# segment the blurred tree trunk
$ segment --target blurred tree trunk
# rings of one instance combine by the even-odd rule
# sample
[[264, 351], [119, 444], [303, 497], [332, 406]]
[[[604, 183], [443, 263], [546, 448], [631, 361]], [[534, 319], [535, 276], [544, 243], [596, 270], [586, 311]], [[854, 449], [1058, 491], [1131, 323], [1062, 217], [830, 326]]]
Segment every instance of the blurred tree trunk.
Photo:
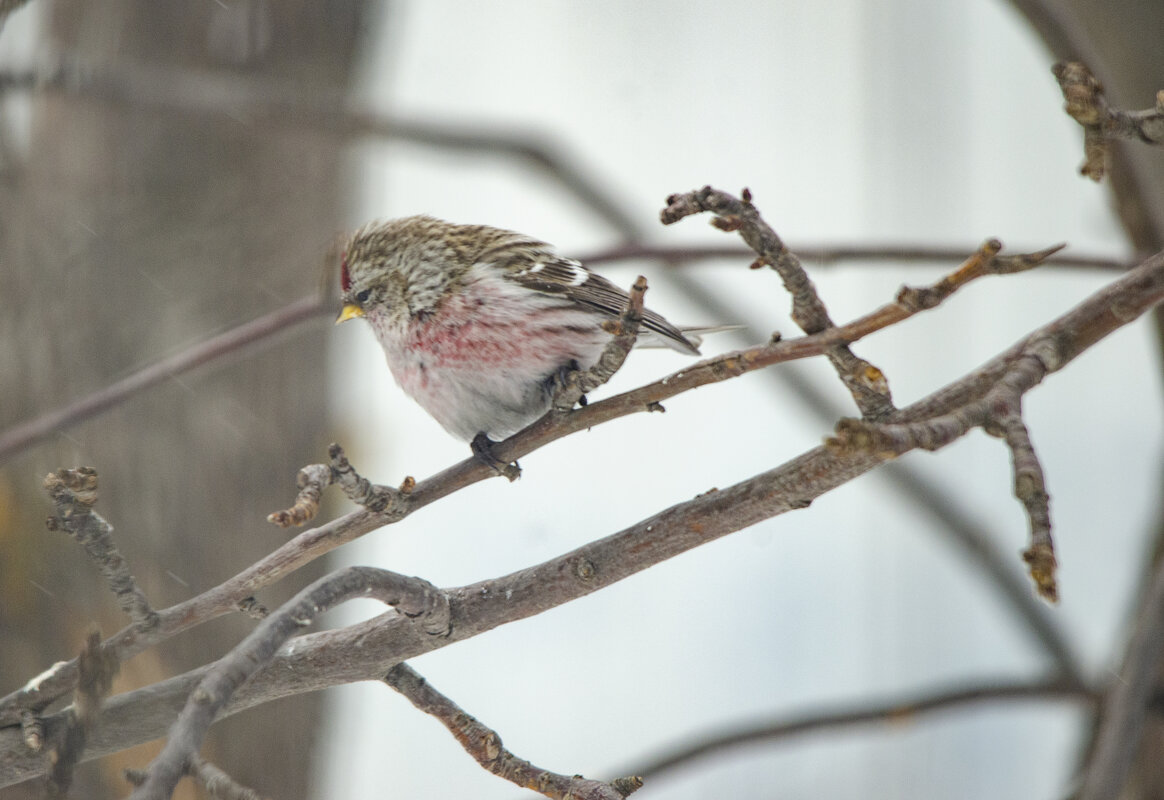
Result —
[[[246, 119], [101, 102], [47, 91], [32, 98], [31, 142], [24, 153], [8, 148], [0, 170], [0, 383], [4, 388], [0, 427], [9, 426], [87, 393], [154, 359], [318, 289], [322, 259], [339, 225], [344, 192], [342, 142], [297, 131], [291, 119], [283, 129], [253, 127]], [[211, 366], [163, 385], [18, 457], [0, 471], [0, 674], [5, 694], [54, 662], [75, 655], [91, 623], [108, 635], [126, 624], [94, 569], [68, 537], [43, 530], [49, 507], [39, 479], [58, 467], [88, 465], [100, 473], [99, 511], [114, 524], [117, 542], [155, 607], [161, 608], [213, 586], [280, 544], [287, 536], [265, 522], [265, 513], [288, 504], [297, 467], [319, 458], [327, 434], [323, 321], [257, 355]], [[356, 0], [302, 3], [242, 2], [179, 4], [139, 0], [110, 4], [62, 0], [48, 10], [53, 49], [92, 65], [213, 72], [217, 80], [264, 81], [305, 98], [340, 103], [350, 88], [363, 6]], [[308, 695], [228, 719], [216, 727], [203, 753], [243, 783], [280, 800], [306, 797], [321, 698]], [[196, 667], [235, 644], [254, 623], [237, 614], [126, 662], [114, 690], [121, 691]], [[112, 797], [127, 794], [120, 767], [145, 765], [158, 744], [78, 768], [72, 797]], [[314, 576], [304, 574], [259, 599], [271, 607]], [[2, 798], [41, 797], [40, 787], [27, 785], [0, 792]], [[176, 796], [197, 796], [187, 785]]]
[[[1161, 59], [1161, 44], [1164, 40], [1164, 3], [1139, 0], [1014, 0], [1014, 5], [1029, 19], [1057, 60], [1083, 60], [1103, 83], [1108, 100], [1118, 108], [1131, 110], [1153, 107], [1157, 91], [1164, 87], [1164, 63]], [[1114, 150], [1109, 179], [1118, 213], [1131, 242], [1141, 256], [1164, 249], [1164, 161], [1160, 150], [1135, 142], [1123, 142]], [[1135, 761], [1121, 797], [1127, 800], [1158, 800], [1164, 797], [1164, 717], [1152, 713], [1147, 718]], [[1164, 558], [1164, 509], [1160, 509], [1155, 559]], [[1157, 336], [1164, 357], [1164, 309], [1157, 308], [1154, 313]], [[1111, 669], [1118, 670], [1122, 647], [1112, 652]], [[1146, 579], [1141, 581], [1138, 602], [1143, 602], [1147, 586]], [[1151, 564], [1145, 563], [1145, 577], [1150, 571]], [[1156, 691], [1164, 692], [1164, 683]]]

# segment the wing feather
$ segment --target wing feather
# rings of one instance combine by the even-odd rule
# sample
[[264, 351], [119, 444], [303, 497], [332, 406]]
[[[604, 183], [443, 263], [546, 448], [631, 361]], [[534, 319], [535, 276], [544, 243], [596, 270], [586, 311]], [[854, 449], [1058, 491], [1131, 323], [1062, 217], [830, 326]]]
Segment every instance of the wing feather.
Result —
[[[576, 260], [563, 258], [546, 249], [540, 252], [525, 252], [520, 262], [511, 261], [506, 264], [506, 273], [510, 279], [528, 288], [548, 294], [563, 295], [572, 301], [596, 310], [611, 318], [619, 318], [629, 298], [628, 293], [605, 278], [590, 271]], [[678, 351], [691, 354], [699, 354], [697, 346], [683, 334], [681, 330], [653, 311], [644, 308], [643, 326], [646, 330], [657, 335], [668, 346]]]

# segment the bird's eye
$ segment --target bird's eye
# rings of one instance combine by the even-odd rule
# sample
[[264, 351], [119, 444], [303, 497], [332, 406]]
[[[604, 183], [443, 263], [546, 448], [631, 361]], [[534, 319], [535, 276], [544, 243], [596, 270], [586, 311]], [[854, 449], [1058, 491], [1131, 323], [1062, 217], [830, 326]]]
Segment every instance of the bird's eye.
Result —
[[356, 294], [356, 300], [361, 303], [366, 302], [370, 295], [370, 290], [366, 289]]

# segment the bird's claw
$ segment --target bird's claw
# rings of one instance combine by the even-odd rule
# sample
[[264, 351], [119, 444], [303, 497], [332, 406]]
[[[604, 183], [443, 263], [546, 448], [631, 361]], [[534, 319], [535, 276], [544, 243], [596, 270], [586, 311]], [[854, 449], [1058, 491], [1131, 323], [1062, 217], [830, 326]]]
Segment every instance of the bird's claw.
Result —
[[470, 444], [474, 456], [483, 463], [511, 481], [515, 481], [521, 475], [521, 468], [517, 462], [508, 463], [496, 457], [493, 451], [495, 443], [484, 432], [480, 432], [473, 439]]

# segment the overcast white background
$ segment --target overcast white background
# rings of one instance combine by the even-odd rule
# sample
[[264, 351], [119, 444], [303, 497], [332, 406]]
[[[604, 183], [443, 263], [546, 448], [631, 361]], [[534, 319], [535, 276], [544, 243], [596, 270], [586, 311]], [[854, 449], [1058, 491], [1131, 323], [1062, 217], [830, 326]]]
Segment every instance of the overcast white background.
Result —
[[[811, 3], [427, 2], [387, 5], [357, 101], [389, 113], [545, 135], [612, 192], [658, 244], [737, 242], [696, 217], [666, 229], [656, 223], [665, 196], [709, 183], [732, 192], [749, 185], [765, 218], [790, 242], [958, 244], [968, 249], [995, 235], [1016, 251], [1067, 241], [1080, 253], [1127, 255], [1104, 188], [1078, 177], [1081, 132], [1063, 113], [1049, 57], [1006, 3], [909, 0]], [[592, 596], [410, 662], [434, 685], [499, 732], [510, 749], [546, 769], [606, 778], [632, 772], [642, 756], [748, 719], [991, 679], [1040, 675], [1049, 664], [990, 587], [930, 523], [874, 473], [787, 515], [695, 550]], [[633, 416], [561, 441], [523, 460], [520, 482], [486, 481], [340, 551], [340, 556], [453, 586], [500, 575], [551, 558], [715, 486], [727, 486], [812, 448], [831, 430], [767, 375], [753, 375], [670, 400], [665, 414]], [[1049, 481], [1061, 571], [1062, 603], [1054, 610], [1093, 676], [1116, 664], [1159, 484], [1159, 366], [1143, 321], [1103, 342], [1027, 397], [1026, 416]], [[1033, 703], [977, 708], [896, 725], [750, 748], [649, 783], [636, 797], [1056, 798], [1068, 791], [1084, 716], [1069, 704]], [[362, 188], [351, 204], [350, 224], [419, 212], [512, 228], [555, 242], [569, 256], [616, 244], [617, 234], [549, 179], [507, 159], [371, 141], [351, 154]], [[332, 691], [318, 797], [513, 798], [522, 792], [481, 770], [442, 727], [382, 685], [360, 684]], [[1109, 273], [1050, 271], [972, 284], [942, 307], [855, 346], [885, 372], [902, 406], [958, 377], [1109, 280]], [[469, 453], [396, 389], [367, 325], [349, 324], [334, 332], [336, 438], [368, 475], [387, 483], [429, 475]], [[737, 309], [733, 319], [709, 319], [651, 262], [603, 268], [620, 285], [648, 275], [648, 304], [681, 323], [738, 322], [795, 335], [778, 277], [740, 260], [685, 267], [686, 273]], [[1012, 495], [1009, 456], [1001, 444], [978, 433], [936, 454], [912, 454], [902, 461], [941, 483], [988, 526], [1018, 572], [1028, 524]], [[900, 283], [930, 283], [954, 265], [848, 264], [818, 268], [808, 266], [835, 320], [845, 321], [890, 299]], [[638, 352], [602, 395], [655, 379], [688, 363], [669, 351]], [[824, 363], [797, 366], [851, 414], [851, 402]], [[725, 335], [706, 342], [706, 355], [742, 344]], [[381, 610], [370, 603], [345, 610], [346, 620]]]

